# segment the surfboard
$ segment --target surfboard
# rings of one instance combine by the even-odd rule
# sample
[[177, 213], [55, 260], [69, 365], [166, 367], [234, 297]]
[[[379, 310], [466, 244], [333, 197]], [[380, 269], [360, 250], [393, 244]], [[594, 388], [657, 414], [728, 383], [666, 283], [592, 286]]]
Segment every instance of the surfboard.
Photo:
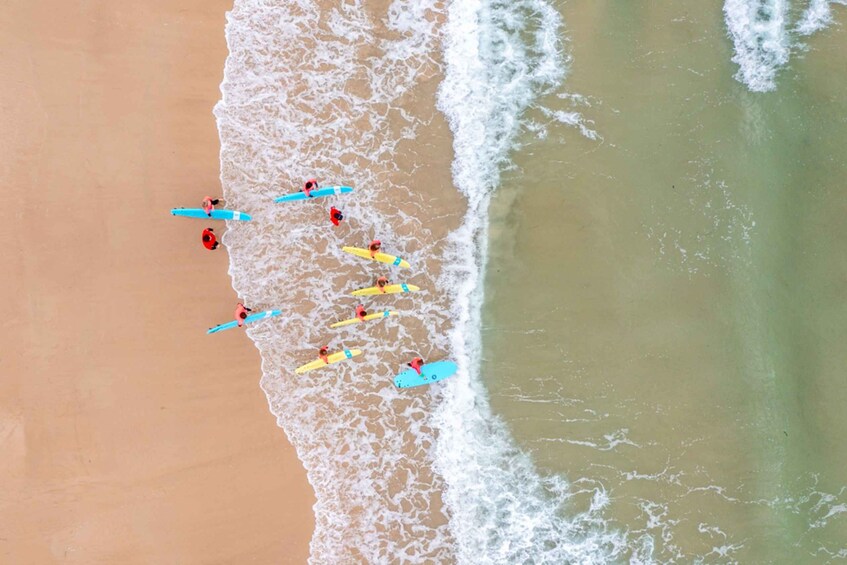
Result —
[[[329, 364], [332, 364], [361, 355], [362, 351], [358, 349], [354, 349], [350, 350], [345, 350], [328, 355]], [[295, 374], [302, 374], [320, 368], [326, 367], [327, 365], [321, 358], [301, 366], [295, 370]]]
[[411, 264], [399, 257], [379, 252], [376, 253], [374, 258], [371, 257], [369, 250], [360, 248], [346, 246], [341, 249], [345, 252], [370, 260], [374, 260], [383, 263], [390, 264], [404, 268], [409, 268]]
[[[398, 316], [400, 312], [386, 310], [385, 311], [373, 314], [366, 315], [363, 321], [368, 321], [385, 318], [392, 316]], [[329, 328], [335, 328], [354, 324], [363, 322], [357, 317], [332, 324]]]
[[[277, 316], [283, 313], [279, 310], [269, 310], [264, 312], [249, 315], [244, 319], [244, 323], [248, 324], [268, 318]], [[237, 321], [233, 320], [233, 321], [216, 326], [207, 330], [207, 334], [212, 334], [238, 327]]]
[[416, 292], [420, 290], [420, 288], [414, 285], [409, 285], [404, 283], [402, 284], [386, 285], [382, 291], [377, 287], [370, 287], [353, 291], [351, 294], [354, 296], [371, 296], [383, 294], [390, 294], [403, 293]]
[[311, 196], [307, 197], [305, 193], [301, 191], [277, 197], [273, 200], [277, 203], [304, 200], [341, 194], [353, 192], [353, 188], [346, 186], [331, 186], [313, 190], [311, 192]]
[[213, 210], [210, 218], [202, 208], [175, 208], [170, 211], [172, 215], [177, 216], [206, 219], [250, 221], [252, 219], [250, 215], [242, 212], [229, 210]]
[[434, 363], [424, 364], [421, 368], [421, 375], [412, 369], [407, 370], [397, 375], [394, 380], [395, 385], [399, 388], [408, 388], [431, 384], [450, 377], [454, 375], [458, 369], [457, 365], [451, 361], [439, 361]]

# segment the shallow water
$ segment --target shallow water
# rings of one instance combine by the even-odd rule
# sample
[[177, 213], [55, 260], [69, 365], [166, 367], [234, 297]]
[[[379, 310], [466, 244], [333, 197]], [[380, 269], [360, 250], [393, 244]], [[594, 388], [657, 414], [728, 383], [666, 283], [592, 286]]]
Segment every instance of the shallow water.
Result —
[[[715, 6], [665, 1], [634, 7], [603, 2], [559, 6], [567, 23], [572, 66], [563, 91], [545, 97], [529, 113], [530, 125], [492, 202], [489, 259], [485, 281], [482, 375], [495, 411], [544, 472], [563, 474], [572, 483], [600, 482], [612, 500], [603, 515], [626, 536], [627, 552], [637, 560], [665, 562], [820, 562], [845, 556], [847, 537], [847, 449], [840, 436], [846, 427], [844, 369], [847, 321], [843, 298], [847, 265], [844, 241], [847, 81], [843, 71], [847, 32], [834, 26], [810, 38], [777, 75], [773, 93], [757, 94], [733, 78], [736, 68], [723, 14]], [[569, 113], [577, 110], [586, 120], [582, 134]]]

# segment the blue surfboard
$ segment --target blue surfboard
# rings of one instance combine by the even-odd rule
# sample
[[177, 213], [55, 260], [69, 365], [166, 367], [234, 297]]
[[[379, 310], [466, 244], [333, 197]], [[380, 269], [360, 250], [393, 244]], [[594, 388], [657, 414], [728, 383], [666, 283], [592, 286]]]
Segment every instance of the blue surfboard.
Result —
[[278, 197], [274, 199], [275, 203], [304, 200], [352, 192], [354, 188], [346, 186], [330, 186], [311, 191], [311, 196], [307, 197], [302, 191]]
[[[282, 312], [279, 310], [270, 310], [263, 312], [250, 315], [244, 319], [244, 323], [247, 324], [268, 318], [280, 315]], [[238, 327], [237, 321], [233, 321], [213, 327], [207, 330], [207, 334], [212, 334]]]
[[421, 375], [418, 375], [416, 371], [412, 369], [406, 370], [395, 377], [394, 382], [398, 388], [408, 388], [427, 385], [443, 380], [452, 376], [457, 372], [458, 368], [454, 362], [450, 361], [439, 361], [434, 363], [424, 364], [421, 368]]
[[202, 208], [175, 208], [171, 210], [171, 214], [175, 216], [179, 216], [195, 218], [226, 220], [232, 220], [251, 221], [251, 216], [243, 212], [228, 210], [213, 210], [210, 218]]

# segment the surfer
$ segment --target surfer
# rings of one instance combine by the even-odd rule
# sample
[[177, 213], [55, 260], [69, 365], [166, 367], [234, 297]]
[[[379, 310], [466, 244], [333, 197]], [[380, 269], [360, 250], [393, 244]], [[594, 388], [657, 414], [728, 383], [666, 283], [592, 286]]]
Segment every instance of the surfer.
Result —
[[324, 346], [320, 348], [319, 353], [319, 357], [324, 363], [328, 365], [329, 364], [328, 355], [329, 348], [328, 346]]
[[365, 318], [368, 314], [363, 305], [359, 304], [356, 308], [355, 312], [360, 321], [365, 321]]
[[340, 222], [344, 219], [344, 217], [341, 211], [337, 209], [333, 206], [330, 210], [330, 219], [332, 223], [336, 226], [338, 226]]
[[387, 286], [390, 282], [388, 278], [384, 276], [381, 277], [376, 280], [376, 286], [377, 286], [381, 293], [385, 293], [385, 286]]
[[212, 216], [212, 211], [214, 210], [214, 206], [219, 204], [220, 199], [214, 199], [210, 196], [206, 196], [202, 202], [202, 207], [206, 214], [210, 217]]
[[380, 250], [381, 246], [381, 242], [378, 240], [374, 239], [369, 245], [369, 249], [371, 258], [373, 259], [375, 258], [375, 254]]
[[207, 249], [211, 250], [215, 250], [219, 246], [219, 242], [217, 240], [212, 228], [208, 227], [202, 231], [202, 240], [203, 244]]
[[421, 368], [425, 361], [420, 357], [416, 357], [410, 362], [406, 364], [416, 371], [418, 375], [421, 375]]
[[318, 188], [316, 179], [308, 179], [304, 184], [302, 191], [308, 198], [312, 198], [311, 193], [312, 190], [316, 190]]
[[244, 325], [244, 321], [248, 315], [247, 313], [253, 311], [249, 308], [248, 308], [239, 302], [235, 310], [235, 318], [239, 327], [242, 327]]

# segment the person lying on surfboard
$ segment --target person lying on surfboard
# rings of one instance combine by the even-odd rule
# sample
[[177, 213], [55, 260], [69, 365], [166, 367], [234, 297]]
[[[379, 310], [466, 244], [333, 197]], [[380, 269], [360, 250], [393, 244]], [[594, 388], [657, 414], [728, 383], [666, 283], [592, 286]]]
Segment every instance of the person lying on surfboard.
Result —
[[337, 209], [333, 206], [330, 210], [330, 219], [332, 223], [336, 226], [338, 226], [340, 222], [344, 219], [344, 217], [341, 211]]
[[206, 212], [207, 216], [211, 217], [214, 206], [219, 204], [220, 199], [214, 199], [210, 196], [206, 196], [202, 202], [202, 209]]
[[385, 286], [387, 286], [390, 282], [388, 278], [384, 276], [381, 277], [376, 280], [376, 285], [379, 289], [381, 293], [385, 293]]
[[235, 310], [235, 318], [239, 327], [244, 327], [244, 319], [246, 319], [248, 315], [247, 313], [253, 311], [249, 308], [248, 308], [239, 302]]
[[365, 318], [368, 314], [363, 305], [359, 304], [356, 308], [355, 313], [356, 311], [356, 315], [361, 321], [365, 321]]
[[219, 246], [219, 242], [217, 240], [212, 228], [208, 227], [202, 231], [202, 240], [203, 244], [207, 249], [211, 250], [215, 250]]
[[319, 357], [324, 363], [328, 365], [329, 364], [328, 355], [329, 347], [328, 345], [320, 348], [319, 353]]
[[313, 178], [306, 181], [304, 184], [302, 191], [308, 198], [312, 198], [311, 193], [312, 190], [317, 190], [318, 188], [317, 180]]
[[418, 375], [421, 375], [421, 367], [424, 363], [424, 360], [420, 357], [416, 357], [410, 362], [406, 364], [416, 371]]
[[372, 259], [375, 258], [375, 254], [380, 250], [381, 246], [381, 242], [378, 240], [374, 239], [369, 245], [369, 249], [370, 253]]

